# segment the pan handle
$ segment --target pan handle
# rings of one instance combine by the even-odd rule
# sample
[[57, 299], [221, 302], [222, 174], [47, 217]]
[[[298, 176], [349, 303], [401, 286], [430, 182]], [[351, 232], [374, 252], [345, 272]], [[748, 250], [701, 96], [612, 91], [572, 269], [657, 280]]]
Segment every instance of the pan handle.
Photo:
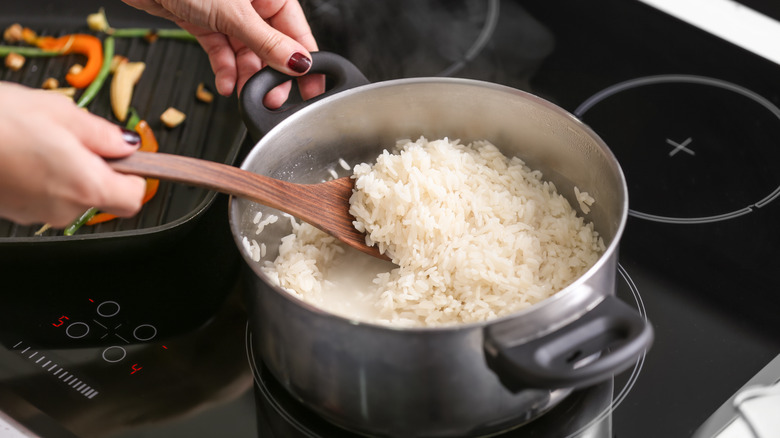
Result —
[[333, 80], [333, 85], [325, 93], [308, 100], [291, 104], [287, 104], [276, 110], [271, 110], [263, 105], [263, 98], [270, 90], [287, 81], [295, 78], [268, 67], [262, 69], [255, 74], [246, 82], [239, 97], [239, 109], [242, 117], [253, 139], [258, 140], [280, 122], [299, 110], [323, 98], [339, 92], [369, 83], [361, 71], [348, 60], [334, 53], [328, 52], [312, 52], [312, 66], [308, 74], [313, 73], [323, 73], [328, 78]]
[[600, 382], [628, 368], [649, 346], [653, 338], [652, 326], [633, 309], [614, 296], [609, 295], [590, 311], [576, 320], [558, 330], [527, 342], [520, 341], [513, 345], [506, 341], [499, 345], [488, 329], [485, 333], [485, 352], [488, 365], [498, 376], [504, 386], [514, 392], [530, 388], [550, 389], [586, 387]]

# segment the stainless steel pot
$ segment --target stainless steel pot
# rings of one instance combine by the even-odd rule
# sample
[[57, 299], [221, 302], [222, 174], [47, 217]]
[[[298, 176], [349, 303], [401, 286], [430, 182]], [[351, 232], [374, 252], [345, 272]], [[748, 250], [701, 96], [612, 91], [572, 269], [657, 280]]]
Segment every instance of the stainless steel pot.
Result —
[[[632, 365], [652, 341], [652, 327], [636, 312], [615, 297], [618, 244], [627, 219], [627, 189], [623, 174], [614, 156], [600, 138], [574, 117], [547, 101], [521, 91], [496, 84], [453, 78], [414, 78], [368, 84], [358, 70], [344, 59], [329, 53], [315, 53], [314, 67], [337, 79], [335, 88], [316, 100], [276, 113], [261, 107], [262, 95], [286, 78], [270, 70], [261, 71], [245, 87], [241, 99], [243, 115], [251, 133], [263, 136], [241, 165], [243, 169], [301, 183], [314, 183], [326, 178], [341, 157], [350, 163], [373, 162], [377, 155], [400, 138], [458, 138], [465, 142], [487, 138], [510, 156], [520, 156], [531, 168], [540, 169], [575, 206], [574, 185], [597, 199], [589, 216], [608, 248], [595, 265], [566, 289], [523, 311], [493, 321], [440, 328], [395, 328], [352, 321], [320, 310], [271, 285], [258, 264], [245, 255], [252, 283], [249, 296], [254, 353], [291, 394], [328, 420], [356, 432], [384, 436], [456, 436], [489, 434], [512, 428], [538, 416], [562, 400], [573, 389], [600, 382]], [[243, 237], [255, 238], [254, 213], [270, 209], [236, 198], [230, 205], [230, 227], [240, 249]], [[267, 260], [276, 257], [279, 239], [291, 230], [280, 221], [260, 236], [268, 248]]]

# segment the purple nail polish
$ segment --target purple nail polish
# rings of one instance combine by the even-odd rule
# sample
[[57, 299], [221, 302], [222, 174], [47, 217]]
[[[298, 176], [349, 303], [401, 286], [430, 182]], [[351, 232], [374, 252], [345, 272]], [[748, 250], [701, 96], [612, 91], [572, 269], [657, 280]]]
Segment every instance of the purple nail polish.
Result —
[[288, 60], [287, 65], [290, 69], [297, 73], [301, 74], [307, 72], [311, 66], [312, 62], [310, 58], [299, 52], [295, 52]]
[[140, 135], [137, 132], [122, 128], [122, 137], [124, 141], [128, 144], [132, 146], [139, 146], [141, 141]]

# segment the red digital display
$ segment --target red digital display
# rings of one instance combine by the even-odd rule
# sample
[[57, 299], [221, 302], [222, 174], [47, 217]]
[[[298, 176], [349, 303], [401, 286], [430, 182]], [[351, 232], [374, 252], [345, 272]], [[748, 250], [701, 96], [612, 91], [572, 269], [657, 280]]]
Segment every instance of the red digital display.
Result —
[[63, 315], [59, 318], [57, 323], [53, 323], [51, 324], [55, 327], [59, 327], [63, 325], [65, 320], [66, 320], [70, 319], [68, 317]]

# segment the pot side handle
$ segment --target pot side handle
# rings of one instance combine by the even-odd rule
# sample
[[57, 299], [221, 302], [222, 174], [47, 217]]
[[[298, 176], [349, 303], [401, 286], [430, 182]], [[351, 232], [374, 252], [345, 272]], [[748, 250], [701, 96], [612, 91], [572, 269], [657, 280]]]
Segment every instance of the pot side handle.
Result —
[[528, 342], [522, 342], [512, 346], [498, 345], [487, 329], [484, 348], [488, 365], [498, 376], [504, 386], [514, 392], [529, 388], [550, 389], [586, 387], [601, 382], [626, 369], [650, 346], [653, 338], [652, 326], [635, 311], [616, 297], [610, 295], [580, 318], [556, 331]]
[[296, 78], [285, 74], [271, 68], [266, 67], [257, 72], [246, 82], [239, 97], [239, 109], [242, 117], [253, 139], [258, 140], [280, 122], [299, 110], [321, 99], [334, 94], [369, 83], [361, 71], [347, 59], [330, 52], [312, 52], [312, 66], [307, 74], [316, 73], [325, 74], [326, 78], [333, 81], [332, 85], [322, 94], [308, 100], [291, 104], [286, 104], [275, 110], [271, 110], [263, 105], [263, 98], [269, 91], [285, 82]]

